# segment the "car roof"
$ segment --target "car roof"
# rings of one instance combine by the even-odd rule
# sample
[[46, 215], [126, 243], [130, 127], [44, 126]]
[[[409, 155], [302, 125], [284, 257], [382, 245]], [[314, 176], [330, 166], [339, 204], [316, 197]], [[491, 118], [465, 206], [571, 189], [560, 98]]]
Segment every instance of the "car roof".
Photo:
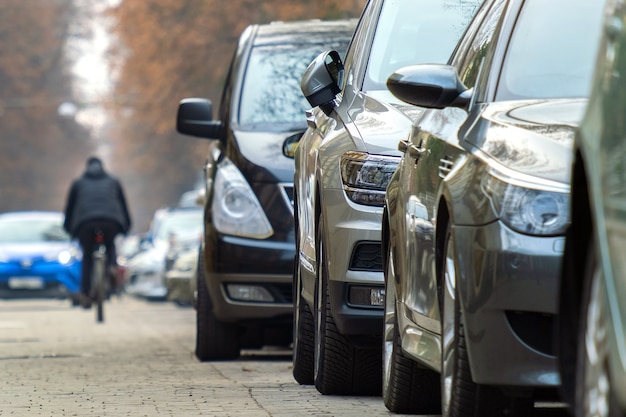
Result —
[[357, 23], [358, 19], [328, 20], [310, 19], [312, 20], [292, 21], [276, 21], [271, 23], [255, 25], [257, 30], [254, 45], [268, 45], [290, 43], [314, 43], [327, 42], [329, 38], [337, 37], [342, 32], [346, 32], [349, 36], [353, 33]]
[[55, 211], [31, 210], [29, 211], [17, 211], [0, 213], [0, 220], [7, 219], [15, 220], [26, 219], [46, 219], [44, 218], [62, 220], [64, 216], [63, 213]]

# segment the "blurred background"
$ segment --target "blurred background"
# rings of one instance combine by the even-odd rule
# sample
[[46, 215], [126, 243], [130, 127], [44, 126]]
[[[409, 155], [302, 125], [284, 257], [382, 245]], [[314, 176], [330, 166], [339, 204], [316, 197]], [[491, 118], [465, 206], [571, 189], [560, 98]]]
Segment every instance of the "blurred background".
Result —
[[0, 212], [18, 210], [63, 210], [70, 182], [83, 172], [86, 159], [92, 155], [100, 156], [108, 171], [122, 181], [133, 219], [135, 233], [147, 230], [154, 212], [160, 207], [177, 204], [183, 192], [197, 187], [209, 142], [181, 136], [175, 130], [175, 116], [179, 99], [190, 96], [209, 97], [217, 110], [225, 75], [239, 35], [247, 25], [278, 20], [335, 19], [359, 16], [366, 0], [18, 0], [2, 0], [0, 8]]

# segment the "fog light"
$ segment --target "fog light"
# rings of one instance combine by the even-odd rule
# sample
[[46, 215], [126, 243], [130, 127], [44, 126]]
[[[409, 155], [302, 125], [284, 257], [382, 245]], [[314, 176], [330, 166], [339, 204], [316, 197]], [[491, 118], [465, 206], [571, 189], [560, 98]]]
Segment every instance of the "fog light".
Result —
[[274, 302], [275, 300], [269, 291], [265, 287], [260, 286], [237, 284], [228, 284], [226, 288], [229, 297], [233, 300], [251, 302]]
[[354, 286], [349, 287], [349, 293], [348, 300], [349, 304], [357, 306], [374, 307], [384, 307], [384, 299], [385, 291], [384, 287], [374, 287]]

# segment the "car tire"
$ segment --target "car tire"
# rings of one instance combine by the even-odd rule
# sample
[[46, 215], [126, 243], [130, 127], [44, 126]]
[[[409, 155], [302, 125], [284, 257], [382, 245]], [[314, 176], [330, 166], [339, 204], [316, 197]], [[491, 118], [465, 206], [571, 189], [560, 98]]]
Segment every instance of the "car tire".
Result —
[[218, 321], [214, 315], [210, 298], [205, 280], [203, 256], [201, 255], [198, 260], [197, 283], [197, 307], [196, 311], [197, 317], [196, 348], [195, 352], [196, 356], [200, 361], [223, 360], [229, 360], [237, 358], [240, 354], [240, 343], [239, 332], [237, 326]]
[[385, 278], [385, 316], [383, 334], [383, 400], [386, 408], [395, 413], [412, 414], [440, 414], [441, 408], [441, 396], [438, 373], [432, 370], [421, 366], [415, 361], [403, 355], [398, 325], [396, 307], [395, 272], [394, 261], [391, 247], [388, 244]]
[[624, 413], [620, 408], [617, 401], [614, 387], [609, 374], [608, 364], [609, 346], [607, 322], [607, 313], [603, 300], [604, 291], [601, 272], [597, 258], [595, 245], [593, 240], [589, 246], [584, 275], [580, 323], [578, 335], [578, 353], [576, 371], [576, 417], [623, 417]]
[[500, 417], [505, 415], [511, 417], [517, 416], [522, 417], [533, 415], [534, 402], [532, 396], [507, 396], [498, 388], [474, 383], [472, 378], [464, 332], [461, 307], [458, 295], [454, 238], [448, 225], [446, 236], [441, 280], [442, 320], [441, 344], [442, 348], [442, 362], [441, 385], [442, 415], [452, 417]]
[[293, 375], [295, 380], [302, 385], [312, 385], [314, 382], [314, 357], [315, 335], [315, 327], [313, 315], [308, 305], [301, 295], [301, 286], [299, 262], [296, 255], [294, 270], [294, 319], [293, 342]]
[[348, 338], [339, 332], [331, 312], [329, 299], [328, 282], [328, 272], [323, 235], [323, 219], [321, 215], [318, 224], [317, 238], [318, 248], [317, 254], [318, 270], [318, 277], [316, 281], [315, 308], [314, 320], [315, 324], [315, 340], [314, 385], [319, 392], [326, 395], [380, 395], [382, 388], [382, 356], [380, 348], [356, 348]]

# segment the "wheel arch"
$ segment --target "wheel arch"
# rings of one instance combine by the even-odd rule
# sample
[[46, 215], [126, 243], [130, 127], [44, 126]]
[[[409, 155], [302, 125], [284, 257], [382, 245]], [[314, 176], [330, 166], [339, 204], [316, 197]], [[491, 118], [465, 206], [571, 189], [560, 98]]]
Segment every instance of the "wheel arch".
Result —
[[442, 308], [443, 286], [444, 254], [446, 239], [447, 229], [450, 222], [450, 212], [447, 201], [442, 197], [439, 202], [437, 212], [435, 234], [435, 268], [437, 280], [437, 285], [439, 310], [441, 316], [443, 313]]
[[574, 404], [575, 396], [575, 363], [577, 355], [577, 335], [580, 322], [580, 311], [584, 273], [589, 243], [593, 228], [586, 167], [583, 155], [578, 148], [574, 154], [571, 175], [570, 212], [570, 225], [567, 229], [565, 247], [563, 255], [559, 288], [558, 314], [554, 334], [554, 342], [558, 356], [558, 362], [562, 382], [561, 387], [562, 394], [567, 403]]

